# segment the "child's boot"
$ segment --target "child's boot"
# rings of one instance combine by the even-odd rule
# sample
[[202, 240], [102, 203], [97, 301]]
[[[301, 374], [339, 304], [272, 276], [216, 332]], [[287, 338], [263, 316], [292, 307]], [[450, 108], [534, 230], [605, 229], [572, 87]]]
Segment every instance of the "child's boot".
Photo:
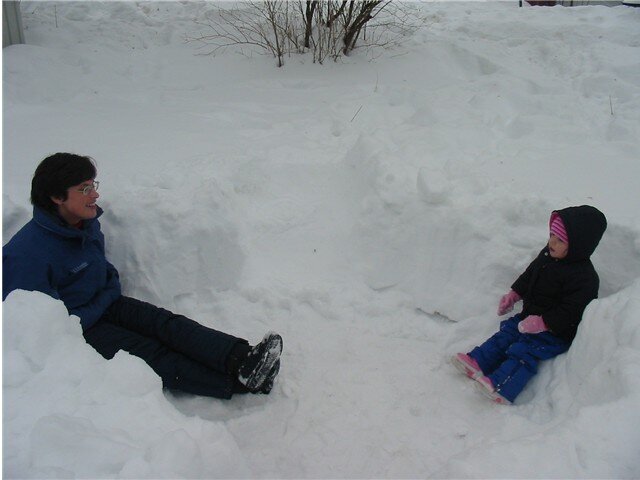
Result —
[[462, 353], [458, 353], [452, 357], [451, 362], [460, 372], [464, 374], [468, 377], [474, 379], [478, 376], [483, 376], [483, 373], [478, 364], [474, 359], [467, 354]]
[[477, 378], [473, 378], [476, 380], [476, 389], [482, 394], [496, 403], [501, 404], [510, 404], [512, 403], [497, 392], [492, 382], [488, 377], [484, 376], [478, 376]]

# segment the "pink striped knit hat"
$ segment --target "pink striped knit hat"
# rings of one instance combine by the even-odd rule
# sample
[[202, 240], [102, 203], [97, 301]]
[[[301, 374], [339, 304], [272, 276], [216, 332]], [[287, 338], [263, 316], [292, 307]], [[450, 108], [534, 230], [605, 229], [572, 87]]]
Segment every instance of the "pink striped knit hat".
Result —
[[568, 244], [568, 236], [563, 222], [561, 218], [558, 213], [554, 212], [551, 216], [550, 223], [550, 232], [558, 237], [562, 241]]

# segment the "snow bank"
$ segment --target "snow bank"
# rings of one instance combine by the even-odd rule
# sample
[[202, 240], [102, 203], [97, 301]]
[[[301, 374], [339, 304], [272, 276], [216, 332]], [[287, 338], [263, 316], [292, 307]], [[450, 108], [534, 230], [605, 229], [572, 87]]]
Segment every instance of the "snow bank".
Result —
[[555, 360], [550, 369], [534, 379], [532, 387], [536, 389], [535, 399], [531, 398], [530, 388], [526, 393], [530, 402], [526, 416], [532, 424], [523, 419], [489, 440], [487, 444], [470, 449], [454, 457], [445, 468], [437, 472], [437, 477], [456, 478], [500, 477], [553, 478], [559, 475], [558, 465], [573, 463], [571, 476], [578, 478], [634, 478], [638, 474], [637, 447], [640, 443], [640, 413], [635, 406], [640, 400], [640, 379], [637, 374], [637, 366], [640, 359], [640, 327], [636, 319], [640, 298], [640, 281], [636, 281], [628, 288], [604, 299], [592, 302], [586, 311], [577, 336], [568, 354]]
[[221, 422], [204, 422], [181, 415], [163, 395], [159, 378], [139, 359], [120, 352], [112, 361], [106, 361], [83, 341], [78, 319], [69, 316], [63, 304], [37, 292], [14, 291], [3, 304], [3, 327], [4, 476], [8, 478], [56, 478], [109, 476], [131, 478], [198, 478], [216, 473], [220, 478], [251, 475], [237, 446]]
[[[415, 169], [398, 162], [398, 155], [370, 137], [361, 137], [347, 156], [346, 162], [351, 168], [349, 185], [357, 192], [357, 201], [361, 206], [357, 216], [356, 238], [366, 261], [364, 276], [368, 285], [377, 290], [394, 287], [412, 294], [416, 307], [428, 313], [436, 313], [454, 321], [494, 311], [494, 304], [487, 305], [487, 299], [499, 298], [545, 245], [545, 233], [550, 211], [568, 206], [532, 195], [514, 203], [497, 188], [492, 190], [482, 179], [462, 179], [437, 167], [419, 168], [416, 179]], [[639, 239], [637, 231], [611, 222], [609, 228], [593, 259], [602, 278], [601, 296], [606, 296], [628, 286], [640, 276]]]
[[122, 189], [122, 195], [106, 201], [104, 221], [109, 227], [106, 233], [109, 258], [128, 274], [122, 277], [124, 291], [135, 291], [146, 300], [157, 303], [187, 302], [212, 290], [222, 291], [236, 286], [242, 272], [245, 255], [239, 242], [237, 222], [233, 218], [230, 202], [218, 184], [217, 177], [208, 164], [209, 159], [196, 159], [183, 164], [167, 165], [162, 168], [162, 173], [148, 172], [134, 176]]

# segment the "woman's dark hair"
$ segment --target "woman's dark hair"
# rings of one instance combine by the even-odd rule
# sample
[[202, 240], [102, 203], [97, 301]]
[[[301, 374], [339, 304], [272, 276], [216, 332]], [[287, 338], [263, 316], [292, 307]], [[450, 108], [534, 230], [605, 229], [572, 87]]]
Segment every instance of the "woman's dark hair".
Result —
[[67, 191], [70, 187], [95, 178], [97, 173], [94, 161], [91, 157], [67, 153], [57, 153], [44, 159], [37, 167], [32, 180], [31, 193], [31, 204], [53, 213], [57, 213], [57, 205], [52, 201], [51, 197], [67, 200]]

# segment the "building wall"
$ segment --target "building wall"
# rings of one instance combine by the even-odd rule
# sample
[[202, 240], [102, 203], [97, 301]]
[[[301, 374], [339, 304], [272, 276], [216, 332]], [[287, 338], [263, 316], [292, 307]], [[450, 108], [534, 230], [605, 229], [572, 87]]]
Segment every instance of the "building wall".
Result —
[[21, 17], [20, 7], [18, 1], [3, 1], [2, 4], [3, 8], [2, 12], [3, 22], [3, 48], [10, 45], [18, 43], [25, 43]]

